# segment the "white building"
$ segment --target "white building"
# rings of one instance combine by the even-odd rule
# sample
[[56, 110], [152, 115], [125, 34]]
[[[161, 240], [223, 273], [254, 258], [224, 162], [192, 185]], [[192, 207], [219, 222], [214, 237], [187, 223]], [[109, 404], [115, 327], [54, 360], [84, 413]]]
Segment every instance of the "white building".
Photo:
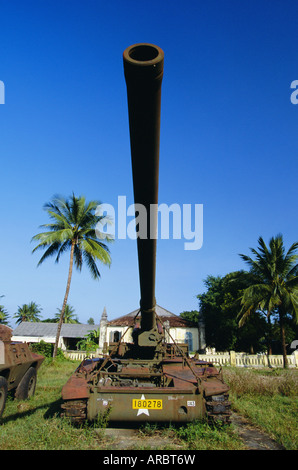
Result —
[[[164, 325], [166, 330], [166, 342], [173, 343], [188, 343], [189, 347], [189, 351], [197, 351], [205, 348], [204, 340], [205, 334], [202, 325], [199, 331], [199, 325], [180, 317], [157, 305], [156, 308], [156, 313], [158, 317]], [[102, 353], [105, 343], [109, 344], [112, 343], [117, 342], [122, 338], [122, 342], [132, 342], [132, 332], [136, 321], [136, 324], [140, 322], [139, 315], [136, 319], [139, 309], [138, 309], [128, 314], [109, 321], [107, 315], [106, 309], [104, 309], [100, 324], [100, 332], [99, 349]]]
[[[17, 341], [31, 343], [36, 343], [42, 341], [49, 343], [55, 344], [57, 331], [58, 323], [34, 322], [21, 322], [13, 332], [12, 341]], [[87, 336], [90, 332], [99, 328], [99, 325], [76, 324], [66, 323], [62, 325], [58, 346], [63, 350], [75, 350], [77, 342]]]

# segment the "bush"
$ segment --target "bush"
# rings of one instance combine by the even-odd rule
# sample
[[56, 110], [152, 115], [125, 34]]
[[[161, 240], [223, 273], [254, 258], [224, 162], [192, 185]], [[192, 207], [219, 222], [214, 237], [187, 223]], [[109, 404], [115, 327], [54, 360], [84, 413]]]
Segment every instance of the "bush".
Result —
[[[42, 340], [38, 343], [32, 343], [30, 346], [31, 351], [35, 353], [43, 355], [45, 357], [51, 358], [53, 356], [54, 344], [50, 343], [46, 343], [46, 342]], [[56, 358], [63, 359], [64, 357], [63, 351], [59, 348], [57, 350], [57, 354]]]

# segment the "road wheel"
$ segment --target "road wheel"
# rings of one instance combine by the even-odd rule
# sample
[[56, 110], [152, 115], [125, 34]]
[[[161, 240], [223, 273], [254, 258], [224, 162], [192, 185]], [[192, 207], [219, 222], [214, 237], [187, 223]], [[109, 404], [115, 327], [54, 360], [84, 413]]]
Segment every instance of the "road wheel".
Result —
[[7, 396], [8, 390], [7, 382], [5, 378], [4, 377], [0, 377], [0, 417], [1, 417], [4, 410]]
[[16, 389], [15, 396], [16, 399], [21, 400], [25, 400], [30, 397], [34, 395], [36, 386], [37, 376], [36, 370], [34, 367], [30, 367], [24, 376], [19, 384]]

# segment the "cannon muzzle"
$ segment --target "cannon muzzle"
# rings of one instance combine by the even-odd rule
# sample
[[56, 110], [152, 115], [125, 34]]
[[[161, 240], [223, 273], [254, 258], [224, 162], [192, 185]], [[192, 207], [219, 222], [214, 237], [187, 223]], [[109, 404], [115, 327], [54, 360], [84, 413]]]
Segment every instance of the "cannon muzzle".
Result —
[[155, 305], [156, 248], [157, 228], [158, 183], [159, 165], [160, 121], [161, 93], [161, 86], [163, 75], [164, 52], [156, 45], [142, 43], [130, 46], [123, 52], [124, 70], [127, 88], [130, 138], [135, 210], [138, 230], [137, 242], [139, 271], [140, 289], [141, 330], [138, 341], [140, 346], [155, 346], [159, 340], [156, 324]]

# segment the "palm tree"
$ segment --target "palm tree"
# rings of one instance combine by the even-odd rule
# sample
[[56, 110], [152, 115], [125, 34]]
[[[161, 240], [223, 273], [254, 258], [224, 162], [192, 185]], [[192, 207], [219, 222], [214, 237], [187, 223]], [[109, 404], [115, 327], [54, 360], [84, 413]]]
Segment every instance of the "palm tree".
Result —
[[239, 256], [250, 266], [250, 270], [256, 277], [258, 281], [244, 290], [241, 301], [242, 305], [240, 313], [240, 326], [244, 323], [249, 315], [258, 310], [267, 311], [267, 317], [276, 312], [279, 320], [281, 339], [284, 367], [288, 365], [287, 361], [285, 335], [285, 327], [284, 322], [287, 314], [291, 314], [295, 322], [298, 322], [298, 254], [296, 254], [298, 247], [298, 242], [292, 244], [287, 253], [284, 246], [282, 234], [272, 237], [269, 242], [269, 249], [261, 236], [258, 240], [258, 250], [250, 249], [255, 256], [255, 259], [243, 254]]
[[[76, 315], [74, 315], [74, 308], [72, 307], [68, 304], [66, 304], [64, 312], [63, 321], [63, 323], [79, 323], [78, 319]], [[58, 311], [55, 316], [57, 322], [58, 322], [61, 316], [62, 311], [63, 310], [58, 308]]]
[[[61, 197], [54, 197], [51, 202], [45, 204], [44, 208], [53, 222], [41, 226], [49, 230], [38, 234], [31, 239], [34, 241], [39, 242], [32, 252], [34, 252], [39, 249], [47, 249], [38, 263], [38, 267], [43, 261], [51, 256], [56, 255], [56, 262], [59, 262], [60, 257], [66, 250], [70, 250], [70, 258], [68, 276], [65, 294], [62, 306], [61, 313], [57, 329], [56, 341], [53, 354], [53, 358], [56, 356], [59, 338], [69, 293], [73, 267], [74, 262], [77, 269], [81, 270], [84, 260], [87, 265], [94, 279], [99, 279], [101, 275], [95, 262], [100, 261], [104, 264], [110, 266], [111, 260], [108, 247], [96, 238], [95, 226], [104, 217], [95, 215], [95, 210], [99, 204], [98, 200], [86, 203], [85, 197], [81, 196], [76, 198], [74, 194], [68, 199]], [[108, 237], [105, 238], [110, 241]]]
[[8, 313], [4, 306], [2, 305], [0, 305], [0, 324], [8, 325], [9, 319]]
[[17, 318], [16, 323], [20, 323], [24, 321], [29, 322], [38, 322], [40, 319], [39, 313], [43, 310], [36, 303], [32, 301], [28, 304], [22, 304], [24, 305], [18, 307], [18, 311], [14, 314], [14, 318]]

